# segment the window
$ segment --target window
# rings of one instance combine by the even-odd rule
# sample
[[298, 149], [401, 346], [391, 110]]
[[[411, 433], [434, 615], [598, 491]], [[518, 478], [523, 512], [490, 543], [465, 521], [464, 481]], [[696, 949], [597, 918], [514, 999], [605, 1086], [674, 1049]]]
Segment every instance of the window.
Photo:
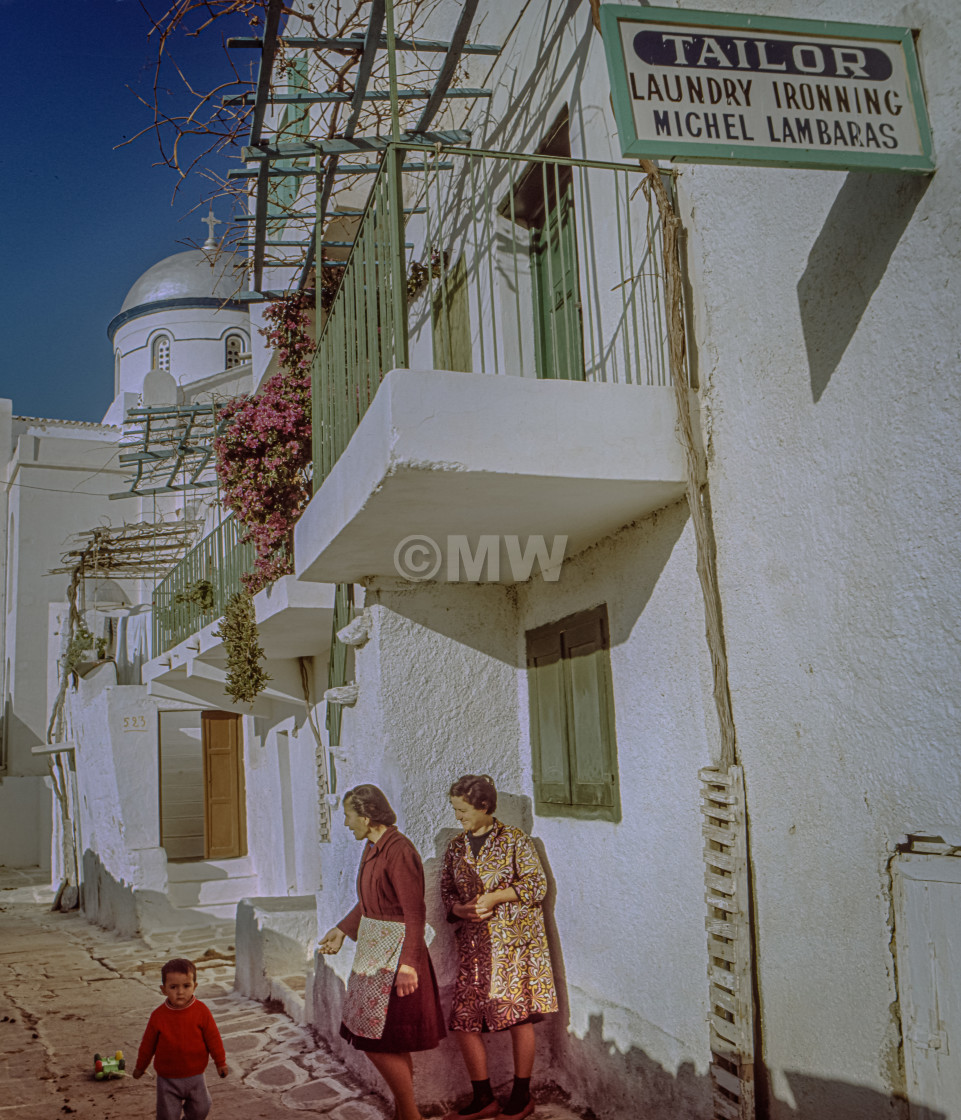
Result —
[[114, 353], [114, 388], [115, 396], [119, 393], [120, 387], [120, 377], [121, 353], [119, 349], [116, 349]]
[[151, 368], [164, 370], [169, 372], [171, 365], [171, 345], [169, 336], [163, 334], [155, 337], [152, 343], [151, 352]]
[[227, 336], [225, 343], [225, 369], [229, 369], [234, 368], [242, 364], [242, 357], [245, 351], [245, 339], [240, 334], [232, 334]]
[[571, 815], [620, 820], [610, 648], [607, 608], [604, 604], [526, 633], [535, 807], [544, 815]]
[[[539, 378], [549, 379], [585, 380], [583, 338], [574, 201], [574, 183], [570, 164], [565, 162], [539, 162], [532, 164], [514, 189], [513, 197], [501, 205], [499, 212], [529, 230], [536, 370]], [[535, 153], [569, 161], [571, 155], [568, 114], [565, 109]]]

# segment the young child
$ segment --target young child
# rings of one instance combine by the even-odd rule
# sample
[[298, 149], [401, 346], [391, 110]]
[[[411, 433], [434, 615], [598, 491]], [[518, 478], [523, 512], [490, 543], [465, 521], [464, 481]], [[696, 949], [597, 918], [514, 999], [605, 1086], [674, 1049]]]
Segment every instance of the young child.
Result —
[[175, 958], [163, 965], [161, 990], [167, 999], [151, 1015], [140, 1046], [133, 1075], [136, 1080], [142, 1077], [152, 1058], [157, 1076], [157, 1120], [181, 1120], [181, 1108], [184, 1120], [203, 1120], [207, 1117], [212, 1103], [204, 1078], [204, 1071], [211, 1056], [222, 1079], [229, 1073], [223, 1044], [212, 1014], [206, 1005], [194, 997], [197, 984], [196, 966], [189, 959]]

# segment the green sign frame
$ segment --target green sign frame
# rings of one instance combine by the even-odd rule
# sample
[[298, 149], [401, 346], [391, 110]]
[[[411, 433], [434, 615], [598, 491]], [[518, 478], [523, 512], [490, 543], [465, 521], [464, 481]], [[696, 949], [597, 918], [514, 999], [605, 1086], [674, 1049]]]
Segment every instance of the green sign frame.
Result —
[[[935, 170], [932, 140], [913, 32], [905, 28], [682, 9], [603, 4], [600, 8], [600, 20], [612, 91], [612, 102], [623, 156], [682, 162], [844, 170], [877, 170], [929, 174]], [[792, 46], [783, 36], [805, 37], [793, 49], [800, 52], [801, 68], [789, 71], [804, 78], [821, 78], [810, 66], [829, 49], [863, 57], [872, 43], [899, 48], [904, 84], [896, 90], [918, 135], [912, 136], [914, 151], [883, 151], [893, 143], [894, 125], [888, 122], [884, 141], [878, 142], [879, 123], [860, 115], [858, 124], [838, 119], [842, 109], [832, 110], [828, 119], [818, 118], [815, 111], [796, 105], [802, 116], [766, 117], [765, 126], [770, 143], [748, 133], [744, 114], [714, 112], [711, 130], [702, 127], [707, 117], [693, 98], [681, 110], [667, 104], [667, 76], [659, 80], [651, 62], [646, 92], [639, 91], [637, 74], [629, 74], [625, 46], [625, 22], [650, 36], [649, 25], [669, 25], [679, 33], [668, 36], [675, 59], [661, 64], [677, 84], [673, 89], [683, 98], [681, 80], [700, 82], [712, 78], [716, 88], [722, 75], [734, 74], [736, 70], [704, 65], [705, 58], [727, 68], [734, 65], [727, 56], [721, 59], [720, 44], [757, 44], [767, 34], [779, 36], [781, 45]], [[660, 99], [659, 112], [651, 111], [665, 137], [638, 136], [634, 105], [647, 100], [654, 104], [653, 93]], [[777, 80], [788, 63], [770, 64], [762, 41], [760, 48], [766, 64], [739, 71], [748, 77], [768, 79], [778, 102]], [[829, 97], [837, 82], [856, 72], [838, 70], [837, 76], [825, 76], [823, 88], [810, 81], [797, 82], [813, 103], [812, 87]], [[831, 140], [859, 139], [867, 127], [879, 150], [836, 146]], [[680, 53], [700, 41], [704, 45], [700, 64]], [[727, 138], [737, 143], [721, 142], [717, 117], [724, 115]], [[802, 141], [812, 139], [812, 146], [787, 146], [797, 141], [795, 130]], [[747, 47], [739, 46], [740, 60], [748, 67]], [[813, 144], [819, 130], [828, 147]], [[792, 100], [798, 96], [794, 84], [781, 82], [781, 87], [790, 84]], [[698, 140], [695, 130], [716, 135]], [[817, 47], [807, 40], [827, 40]], [[731, 32], [741, 33], [743, 38], [729, 38]], [[757, 115], [751, 126], [756, 133]]]

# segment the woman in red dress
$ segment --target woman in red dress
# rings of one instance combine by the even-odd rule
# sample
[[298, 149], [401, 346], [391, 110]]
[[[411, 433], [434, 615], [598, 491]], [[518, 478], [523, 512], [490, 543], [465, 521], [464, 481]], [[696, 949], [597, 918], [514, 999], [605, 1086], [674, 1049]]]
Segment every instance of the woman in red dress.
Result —
[[326, 954], [337, 954], [347, 936], [358, 942], [344, 1004], [341, 1036], [368, 1057], [387, 1084], [395, 1100], [397, 1120], [422, 1120], [414, 1098], [412, 1052], [436, 1048], [445, 1033], [436, 980], [425, 939], [424, 875], [421, 860], [412, 843], [395, 828], [396, 817], [383, 793], [373, 785], [361, 785], [344, 795], [345, 824], [357, 840], [367, 840], [357, 880], [358, 904], [320, 941], [319, 950]]

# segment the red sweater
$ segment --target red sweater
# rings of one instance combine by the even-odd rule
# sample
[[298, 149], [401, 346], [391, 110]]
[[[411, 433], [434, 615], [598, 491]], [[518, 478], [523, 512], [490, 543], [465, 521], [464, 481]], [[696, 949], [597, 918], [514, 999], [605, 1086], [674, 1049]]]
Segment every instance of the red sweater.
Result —
[[155, 1070], [158, 1075], [169, 1078], [184, 1078], [204, 1073], [210, 1055], [218, 1067], [226, 1065], [226, 1056], [219, 1032], [209, 1008], [195, 997], [187, 1007], [175, 1010], [166, 1001], [152, 1012], [141, 1043], [136, 1064], [138, 1069], [146, 1070], [153, 1056]]

